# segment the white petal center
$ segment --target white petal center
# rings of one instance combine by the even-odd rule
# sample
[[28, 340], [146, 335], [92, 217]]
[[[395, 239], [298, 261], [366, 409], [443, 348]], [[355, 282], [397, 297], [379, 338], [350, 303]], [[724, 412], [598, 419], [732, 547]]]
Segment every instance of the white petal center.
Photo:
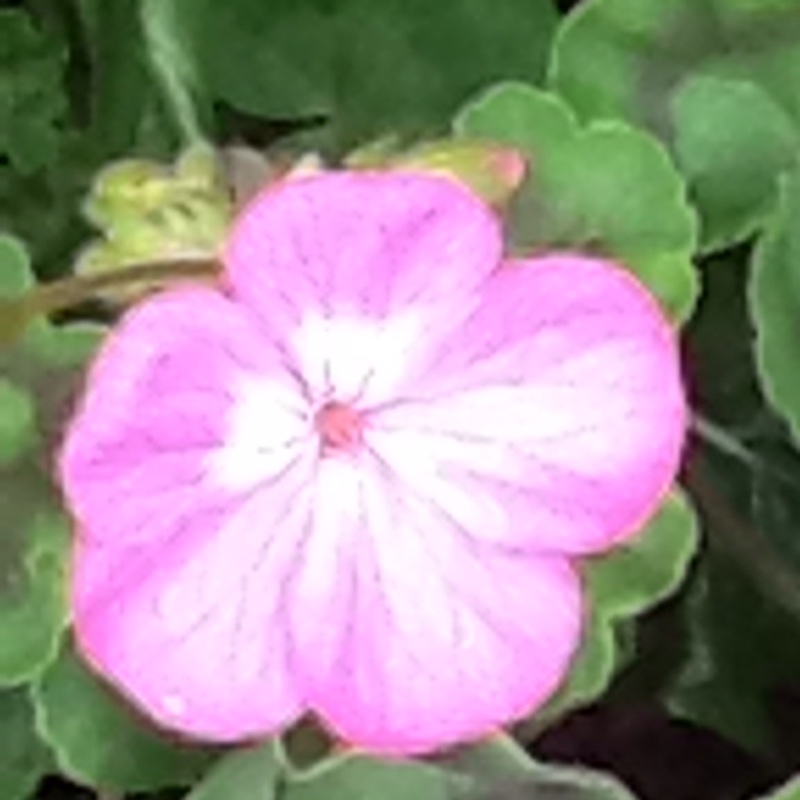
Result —
[[314, 412], [310, 403], [297, 391], [278, 381], [249, 375], [240, 377], [231, 390], [235, 398], [227, 423], [227, 432], [220, 447], [208, 456], [207, 466], [216, 484], [237, 491], [245, 491], [282, 474], [310, 447], [315, 446], [318, 438], [314, 422]]

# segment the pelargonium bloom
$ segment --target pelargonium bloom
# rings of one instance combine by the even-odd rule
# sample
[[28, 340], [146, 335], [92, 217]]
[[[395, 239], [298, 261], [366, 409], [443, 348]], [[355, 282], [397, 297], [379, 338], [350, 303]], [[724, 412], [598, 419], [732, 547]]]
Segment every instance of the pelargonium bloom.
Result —
[[332, 172], [280, 182], [256, 197], [238, 219], [225, 246], [223, 287], [186, 286], [161, 293], [132, 309], [110, 336], [94, 364], [60, 457], [60, 476], [77, 525], [71, 595], [77, 640], [88, 661], [161, 724], [207, 740], [230, 741], [270, 735], [311, 711], [340, 739], [376, 752], [410, 755], [481, 737], [541, 706], [563, 679], [580, 638], [583, 606], [574, 558], [603, 551], [633, 535], [662, 499], [677, 471], [686, 414], [674, 334], [652, 297], [625, 270], [598, 259], [567, 253], [504, 261], [499, 220], [478, 198], [451, 179], [405, 172]]

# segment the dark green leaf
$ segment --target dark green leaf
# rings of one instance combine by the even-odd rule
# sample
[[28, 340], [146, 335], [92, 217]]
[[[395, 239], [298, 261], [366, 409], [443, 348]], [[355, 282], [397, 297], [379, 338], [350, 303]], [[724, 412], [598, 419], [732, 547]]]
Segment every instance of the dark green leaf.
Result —
[[68, 273], [73, 256], [88, 234], [88, 227], [80, 215], [80, 203], [90, 184], [95, 162], [90, 152], [90, 143], [76, 139], [64, 140], [58, 164], [32, 175], [23, 175], [8, 166], [0, 164], [0, 229], [10, 232], [29, 243], [31, 255], [42, 278]]
[[385, 133], [417, 133], [444, 128], [448, 119], [467, 95], [493, 80], [514, 77], [539, 81], [556, 18], [551, 0], [506, 0], [487, 11], [484, 0], [461, 0], [457, 3], [431, 3], [426, 0], [386, 0], [378, 4], [370, 0], [272, 0], [235, 0], [222, 4], [209, 0], [172, 0], [190, 35], [196, 66], [211, 94], [239, 109], [271, 119], [304, 118], [329, 115], [339, 145]]
[[752, 750], [769, 753], [774, 746], [769, 703], [778, 699], [777, 690], [794, 682], [800, 668], [800, 633], [796, 619], [774, 603], [770, 597], [761, 593], [741, 566], [717, 549], [714, 557], [706, 560], [699, 570], [686, 606], [689, 634], [689, 658], [677, 675], [667, 695], [668, 705], [673, 712], [710, 728]]
[[736, 250], [706, 258], [701, 269], [701, 279], [704, 289], [697, 311], [684, 331], [685, 360], [691, 371], [691, 379], [686, 383], [696, 412], [723, 429], [741, 433], [751, 431], [765, 408], [755, 365], [748, 287], [750, 280], [750, 249], [741, 247]]
[[778, 207], [767, 233], [760, 241], [754, 255], [750, 298], [752, 312], [757, 331], [756, 342], [757, 364], [766, 396], [789, 421], [796, 438], [800, 435], [800, 359], [797, 343], [800, 336], [800, 228], [797, 224], [800, 212], [800, 166], [785, 177], [781, 183]]
[[59, 144], [58, 126], [66, 110], [64, 75], [66, 56], [64, 44], [38, 28], [28, 13], [19, 9], [0, 9], [0, 154], [6, 154], [15, 168], [24, 173], [30, 173], [52, 163], [57, 155]]
[[[82, 11], [86, 23], [91, 31], [90, 48], [91, 84], [90, 130], [85, 134], [91, 138], [94, 150], [95, 163], [98, 167], [106, 159], [128, 154], [141, 148], [143, 127], [164, 109], [159, 108], [161, 102], [150, 65], [141, 17], [142, 4], [137, 0], [82, 0]], [[173, 129], [169, 142], [173, 147], [176, 142]], [[167, 121], [161, 119], [162, 128], [172, 127]], [[162, 130], [159, 135], [166, 136], [166, 132]]]

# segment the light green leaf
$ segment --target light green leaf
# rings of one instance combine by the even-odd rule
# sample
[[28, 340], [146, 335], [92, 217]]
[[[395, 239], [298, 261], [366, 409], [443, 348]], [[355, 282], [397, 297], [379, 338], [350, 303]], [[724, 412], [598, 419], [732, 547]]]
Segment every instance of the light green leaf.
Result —
[[51, 765], [50, 753], [37, 735], [34, 726], [34, 715], [27, 693], [22, 690], [8, 690], [0, 692], [0, 740], [4, 744], [0, 751], [0, 796], [5, 800], [25, 800], [29, 798], [37, 785]]
[[384, 800], [451, 800], [452, 794], [463, 783], [453, 775], [433, 765], [418, 761], [382, 760], [353, 755], [329, 762], [328, 768], [316, 770], [286, 783], [280, 800], [373, 800], [377, 798]]
[[623, 618], [637, 615], [669, 596], [680, 586], [697, 548], [699, 532], [693, 509], [681, 490], [675, 489], [667, 497], [659, 511], [636, 538], [608, 554], [587, 561], [584, 573], [588, 592], [596, 606], [608, 617]]
[[501, 797], [505, 800], [595, 800], [634, 800], [632, 795], [612, 777], [592, 770], [536, 762], [509, 735], [501, 734], [488, 740], [459, 750], [439, 760], [441, 764], [470, 780], [471, 785], [456, 789], [452, 796], [454, 800], [493, 800]]
[[779, 104], [754, 83], [699, 75], [685, 81], [672, 100], [671, 112], [675, 128], [674, 146], [677, 160], [690, 185], [693, 198], [702, 212], [704, 249], [714, 250], [739, 240], [762, 227], [774, 207], [778, 176], [793, 163], [800, 151], [800, 127]]
[[702, 244], [706, 251], [741, 241], [763, 223], [775, 196], [775, 181], [797, 143], [800, 132], [800, 6], [792, 0], [759, 3], [748, 0], [584, 0], [566, 17], [557, 35], [550, 67], [550, 85], [571, 103], [584, 120], [619, 119], [651, 129], [673, 148], [692, 188], [703, 219]]
[[649, 135], [620, 123], [596, 123], [581, 129], [571, 110], [556, 97], [522, 84], [497, 84], [466, 107], [455, 121], [456, 134], [509, 144], [522, 150], [530, 158], [530, 175], [513, 201], [508, 233], [519, 251], [566, 248], [587, 250], [620, 261], [653, 291], [676, 321], [683, 322], [690, 316], [698, 290], [692, 259], [695, 243], [696, 221], [681, 180], [664, 149]]
[[115, 792], [147, 791], [165, 787], [189, 785], [199, 778], [218, 755], [216, 750], [186, 743], [158, 730], [130, 707], [118, 694], [92, 674], [70, 647], [65, 647], [58, 659], [31, 686], [39, 733], [52, 749], [59, 767], [66, 775], [81, 783]]
[[186, 800], [283, 800], [282, 787], [283, 783], [282, 764], [271, 741], [261, 745], [237, 750], [223, 757], [213, 769], [200, 781], [186, 798]]
[[147, 52], [156, 74], [160, 80], [163, 93], [186, 144], [195, 144], [203, 140], [203, 130], [209, 130], [211, 112], [210, 105], [202, 90], [197, 71], [193, 62], [176, 3], [160, 0], [145, 0], [139, 5]]
[[0, 234], [0, 297], [7, 298], [16, 298], [21, 296], [33, 286], [34, 282], [29, 266], [27, 252], [22, 242], [14, 237], [6, 234]]
[[[72, 400], [77, 377], [99, 338], [98, 329], [53, 328], [45, 319], [36, 320], [14, 345], [0, 346], [0, 391], [3, 409], [0, 438], [0, 642], [0, 686], [16, 686], [39, 674], [55, 656], [67, 622], [66, 571], [69, 543], [69, 525], [52, 481], [52, 457]], [[19, 296], [34, 284], [23, 245], [10, 237], [0, 237], [0, 295]]]
[[33, 444], [35, 425], [35, 413], [32, 399], [27, 392], [4, 378], [0, 377], [0, 408], [2, 412], [0, 416], [0, 465], [7, 465], [12, 463]]
[[763, 798], [763, 800], [800, 800], [800, 776], [795, 776], [780, 788]]
[[591, 611], [591, 615], [581, 648], [565, 683], [549, 703], [523, 727], [538, 731], [568, 710], [592, 702], [605, 691], [615, 674], [623, 655], [618, 639], [620, 627], [673, 593], [683, 581], [698, 545], [698, 529], [693, 509], [677, 488], [669, 495], [658, 513], [635, 539], [607, 555], [588, 561], [584, 566], [584, 574]]

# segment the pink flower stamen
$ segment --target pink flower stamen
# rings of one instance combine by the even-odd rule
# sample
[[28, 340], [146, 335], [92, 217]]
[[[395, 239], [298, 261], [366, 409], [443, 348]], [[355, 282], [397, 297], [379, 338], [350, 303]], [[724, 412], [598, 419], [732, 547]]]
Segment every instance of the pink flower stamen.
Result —
[[339, 452], [351, 452], [356, 450], [361, 446], [363, 431], [363, 419], [360, 413], [348, 405], [335, 401], [330, 401], [320, 408], [315, 417], [315, 425], [320, 437], [322, 455], [329, 455]]

